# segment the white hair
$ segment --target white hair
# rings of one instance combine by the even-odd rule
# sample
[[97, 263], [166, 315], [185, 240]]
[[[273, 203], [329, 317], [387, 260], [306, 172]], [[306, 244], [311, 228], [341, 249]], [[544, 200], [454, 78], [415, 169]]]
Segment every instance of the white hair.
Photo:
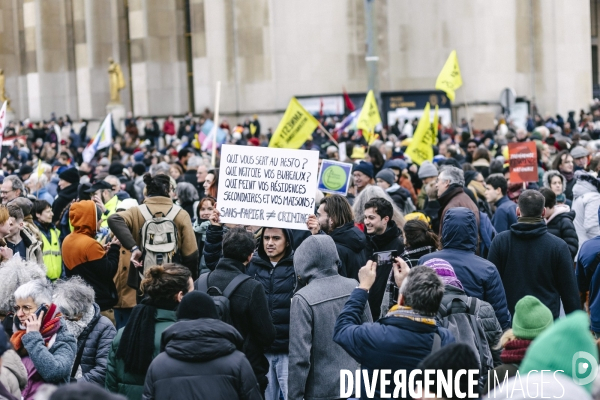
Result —
[[68, 280], [60, 280], [56, 282], [54, 288], [53, 301], [64, 315], [67, 317], [77, 317], [84, 314], [94, 302], [95, 294], [93, 288], [86, 283], [80, 276], [75, 276]]
[[441, 180], [448, 180], [450, 185], [455, 183], [461, 185], [459, 186], [464, 186], [465, 182], [463, 170], [459, 168], [452, 166], [443, 166], [439, 174], [438, 179]]
[[159, 174], [168, 175], [170, 175], [170, 165], [164, 161], [150, 167], [150, 171], [149, 171], [152, 177], [153, 177]]
[[39, 183], [42, 187], [46, 186], [48, 182], [48, 177], [44, 174], [42, 174], [38, 179], [37, 173], [34, 173], [36, 174], [32, 174], [26, 181], [25, 184], [28, 185], [36, 185]]
[[187, 161], [187, 168], [190, 169], [198, 169], [196, 168], [203, 164], [204, 164], [202, 157], [198, 156], [191, 156]]
[[18, 257], [14, 257], [0, 264], [0, 313], [7, 313], [13, 311], [15, 304], [14, 292], [22, 285], [33, 280], [41, 279], [45, 279], [46, 275], [45, 269], [40, 265], [32, 261], [26, 261]]
[[15, 301], [19, 299], [25, 300], [26, 299], [31, 298], [35, 304], [39, 306], [43, 304], [51, 305], [52, 301], [52, 287], [50, 283], [45, 279], [37, 279], [26, 283], [20, 286], [14, 293]]

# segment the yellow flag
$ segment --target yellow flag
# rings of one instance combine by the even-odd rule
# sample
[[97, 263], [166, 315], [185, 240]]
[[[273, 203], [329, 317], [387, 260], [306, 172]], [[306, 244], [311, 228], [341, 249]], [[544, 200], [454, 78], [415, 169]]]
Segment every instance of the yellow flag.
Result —
[[450, 100], [454, 102], [455, 96], [455, 90], [462, 86], [462, 79], [457, 57], [456, 50], [453, 50], [447, 60], [436, 81], [435, 88], [444, 91]]
[[363, 136], [369, 145], [378, 137], [374, 133], [375, 127], [382, 122], [381, 119], [376, 101], [372, 90], [370, 90], [367, 95], [361, 111], [358, 118], [357, 125], [357, 129], [362, 130]]
[[[433, 160], [433, 149], [434, 139], [437, 135], [437, 128], [434, 128], [430, 120], [430, 105], [428, 101], [416, 129], [412, 141], [404, 153], [411, 158], [412, 162], [419, 165], [426, 160]], [[437, 107], [436, 109], [436, 117], [437, 115]]]
[[269, 147], [276, 148], [288, 148], [297, 149], [301, 147], [306, 141], [312, 137], [312, 134], [319, 124], [317, 120], [308, 112], [304, 108], [294, 96], [290, 101], [286, 111], [271, 139], [269, 143]]
[[41, 159], [38, 160], [37, 172], [37, 176], [38, 180], [43, 175], [43, 171]]

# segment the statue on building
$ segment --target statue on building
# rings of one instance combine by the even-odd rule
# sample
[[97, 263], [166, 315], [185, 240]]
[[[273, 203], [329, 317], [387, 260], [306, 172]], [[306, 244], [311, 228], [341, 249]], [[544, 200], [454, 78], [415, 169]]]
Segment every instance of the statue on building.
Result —
[[125, 81], [120, 65], [111, 58], [108, 58], [109, 66], [108, 70], [109, 78], [110, 100], [110, 104], [121, 104], [120, 91], [126, 87]]
[[3, 69], [0, 69], [0, 108], [5, 101], [7, 102], [7, 109], [10, 110], [10, 100], [7, 96], [6, 94], [5, 81], [5, 77]]

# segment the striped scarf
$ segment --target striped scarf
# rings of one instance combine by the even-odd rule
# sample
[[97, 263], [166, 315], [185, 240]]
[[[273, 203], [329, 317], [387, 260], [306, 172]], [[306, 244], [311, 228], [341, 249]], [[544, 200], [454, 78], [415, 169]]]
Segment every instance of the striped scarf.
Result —
[[[55, 304], [52, 304], [43, 319], [42, 326], [40, 330], [44, 342], [47, 347], [51, 339], [58, 331], [61, 325], [60, 319], [62, 316]], [[22, 337], [27, 333], [26, 329], [21, 330], [15, 330], [10, 340], [17, 352], [23, 348]]]
[[411, 320], [417, 322], [423, 323], [429, 325], [436, 325], [435, 319], [432, 317], [423, 316], [412, 309], [411, 307], [395, 305], [389, 311], [386, 315], [386, 317], [393, 317], [406, 318]]

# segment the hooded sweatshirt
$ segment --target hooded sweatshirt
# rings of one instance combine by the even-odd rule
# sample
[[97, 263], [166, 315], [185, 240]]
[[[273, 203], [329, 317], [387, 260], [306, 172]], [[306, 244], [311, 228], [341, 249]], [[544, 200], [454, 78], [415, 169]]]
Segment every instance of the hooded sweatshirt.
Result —
[[343, 276], [354, 279], [358, 279], [358, 272], [361, 267], [364, 266], [367, 260], [367, 249], [366, 251], [367, 242], [365, 234], [353, 224], [355, 223], [351, 221], [334, 229], [329, 235], [334, 240], [338, 253], [341, 262], [339, 272]]
[[[288, 374], [291, 378], [288, 383], [288, 400], [332, 399], [339, 398], [340, 378], [340, 369], [349, 369], [353, 371], [359, 368], [359, 364], [345, 351], [338, 345], [333, 342], [333, 333], [336, 320], [353, 290], [358, 285], [357, 281], [340, 276], [337, 271], [339, 259], [335, 245], [331, 237], [324, 235], [314, 235], [309, 237], [299, 246], [294, 255], [294, 267], [297, 275], [298, 289], [292, 300], [290, 312], [290, 338]], [[364, 321], [370, 321], [369, 310], [365, 308]]]
[[70, 221], [74, 229], [64, 240], [62, 246], [63, 261], [66, 267], [66, 275], [69, 277], [77, 275], [84, 279], [95, 291], [95, 302], [100, 306], [101, 312], [110, 309], [117, 303], [118, 298], [116, 289], [113, 279], [118, 267], [120, 246], [113, 244], [108, 252], [104, 250], [103, 246], [94, 239], [96, 232], [97, 219], [96, 206], [93, 201], [87, 200], [73, 203], [69, 212]]
[[219, 320], [208, 318], [202, 318], [195, 320], [185, 320], [175, 323], [163, 332], [161, 347], [163, 351], [154, 359], [148, 370], [146, 377], [143, 399], [158, 399], [175, 398], [180, 399], [207, 398], [257, 400], [262, 399], [252, 368], [242, 351], [243, 339], [239, 332], [232, 326]]
[[596, 214], [600, 206], [600, 195], [599, 190], [600, 184], [600, 180], [591, 175], [584, 172], [579, 171], [576, 173], [577, 181], [573, 188], [573, 201], [572, 208], [575, 213], [574, 225], [576, 230], [579, 241], [579, 246], [583, 245], [584, 242], [596, 236], [600, 235], [600, 227], [597, 222], [596, 218]]

